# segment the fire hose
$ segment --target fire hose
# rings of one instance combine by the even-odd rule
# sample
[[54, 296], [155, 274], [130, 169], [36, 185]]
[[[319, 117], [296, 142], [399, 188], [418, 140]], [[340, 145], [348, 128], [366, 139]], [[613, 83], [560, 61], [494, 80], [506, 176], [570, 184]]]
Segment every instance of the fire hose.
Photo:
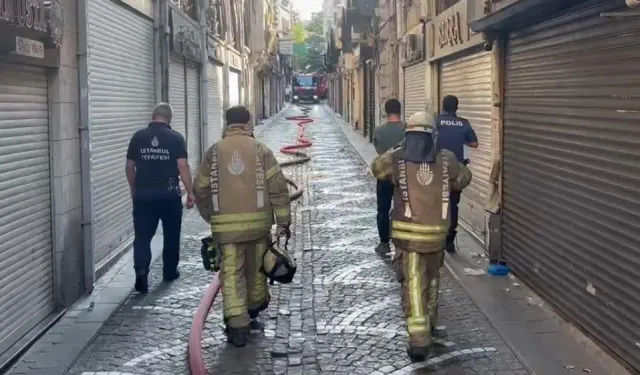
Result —
[[[219, 273], [216, 272], [204, 295], [199, 304], [194, 316], [189, 336], [188, 351], [188, 358], [191, 374], [196, 375], [204, 375], [208, 374], [204, 362], [201, 343], [202, 339], [202, 334], [207, 317], [219, 292], [220, 286]], [[287, 120], [296, 121], [298, 127], [296, 144], [286, 145], [280, 148], [281, 153], [295, 156], [298, 158], [279, 163], [282, 168], [289, 166], [301, 164], [310, 161], [310, 157], [304, 153], [297, 150], [310, 147], [312, 144], [311, 140], [305, 137], [305, 127], [314, 122], [308, 115], [312, 109], [304, 106], [298, 106], [303, 115], [298, 116], [286, 117]], [[285, 175], [286, 182], [295, 189], [290, 193], [290, 200], [298, 199], [303, 194], [303, 189], [300, 183]]]

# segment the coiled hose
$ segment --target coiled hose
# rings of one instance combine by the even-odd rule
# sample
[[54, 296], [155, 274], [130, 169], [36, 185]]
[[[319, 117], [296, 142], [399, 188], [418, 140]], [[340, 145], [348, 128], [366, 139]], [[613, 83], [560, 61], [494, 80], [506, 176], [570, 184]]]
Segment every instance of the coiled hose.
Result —
[[[216, 272], [201, 301], [195, 313], [190, 332], [188, 347], [188, 358], [190, 370], [193, 375], [207, 375], [208, 373], [205, 366], [201, 348], [202, 334], [206, 319], [211, 309], [220, 288], [219, 274]], [[289, 166], [306, 163], [311, 159], [307, 154], [296, 150], [310, 147], [313, 143], [304, 135], [306, 126], [314, 122], [308, 115], [312, 109], [304, 106], [298, 106], [303, 115], [298, 116], [286, 117], [287, 120], [293, 121], [297, 121], [298, 130], [297, 137], [297, 143], [292, 145], [287, 145], [280, 148], [280, 152], [285, 154], [297, 156], [299, 158], [291, 160], [280, 163], [281, 168]], [[290, 194], [290, 200], [298, 199], [303, 193], [303, 189], [300, 183], [285, 175], [288, 184], [295, 188]]]

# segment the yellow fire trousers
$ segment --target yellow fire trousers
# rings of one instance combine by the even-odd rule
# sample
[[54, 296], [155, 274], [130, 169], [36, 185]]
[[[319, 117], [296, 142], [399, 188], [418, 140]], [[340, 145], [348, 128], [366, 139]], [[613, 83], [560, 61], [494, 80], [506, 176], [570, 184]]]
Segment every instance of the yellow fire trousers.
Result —
[[440, 270], [443, 264], [444, 252], [430, 253], [421, 253], [404, 251], [397, 247], [393, 262], [397, 280], [401, 282], [402, 304], [405, 315], [410, 347], [426, 347], [432, 344], [431, 328], [436, 325], [437, 317]]
[[221, 257], [220, 276], [223, 299], [223, 311], [225, 323], [231, 328], [243, 328], [249, 326], [250, 320], [256, 318], [260, 312], [267, 308], [270, 300], [267, 277], [261, 270], [264, 255], [268, 245], [268, 238], [255, 241], [220, 245]]

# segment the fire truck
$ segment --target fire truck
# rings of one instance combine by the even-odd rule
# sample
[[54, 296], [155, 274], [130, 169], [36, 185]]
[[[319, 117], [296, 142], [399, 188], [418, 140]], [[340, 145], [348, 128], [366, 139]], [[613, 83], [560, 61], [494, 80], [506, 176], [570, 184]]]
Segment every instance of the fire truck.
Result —
[[293, 96], [292, 101], [293, 103], [300, 102], [310, 102], [319, 103], [321, 99], [326, 99], [328, 94], [328, 83], [327, 76], [323, 74], [294, 74], [293, 78], [292, 91]]

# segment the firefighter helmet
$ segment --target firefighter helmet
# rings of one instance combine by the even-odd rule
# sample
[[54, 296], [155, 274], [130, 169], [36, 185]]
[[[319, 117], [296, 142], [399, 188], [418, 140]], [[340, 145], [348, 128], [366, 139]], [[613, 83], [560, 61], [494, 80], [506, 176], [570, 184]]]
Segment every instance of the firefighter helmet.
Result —
[[220, 268], [220, 254], [217, 249], [217, 247], [213, 240], [213, 239], [210, 235], [209, 237], [201, 239], [202, 246], [201, 247], [201, 254], [203, 265], [206, 270], [217, 272]]
[[277, 242], [268, 247], [268, 248], [263, 256], [263, 265], [260, 270], [268, 277], [272, 286], [276, 282], [284, 284], [288, 284], [292, 281], [297, 269], [296, 260], [288, 253], [286, 243], [283, 248]]

